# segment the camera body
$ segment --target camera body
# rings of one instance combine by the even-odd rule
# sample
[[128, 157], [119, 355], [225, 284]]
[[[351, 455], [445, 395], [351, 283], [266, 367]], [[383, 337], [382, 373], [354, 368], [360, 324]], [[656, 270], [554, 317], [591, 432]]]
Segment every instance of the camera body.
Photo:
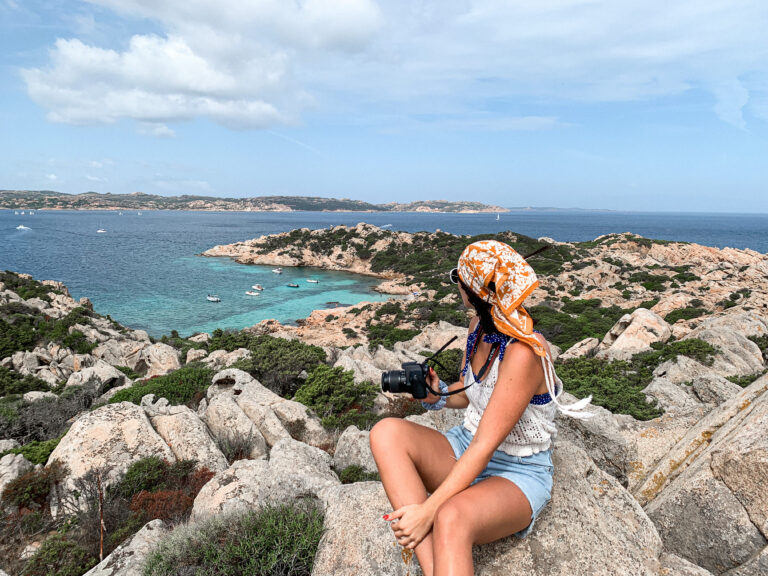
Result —
[[401, 370], [394, 370], [382, 372], [381, 381], [382, 392], [401, 393], [410, 393], [416, 399], [422, 399], [427, 397], [427, 384], [426, 379], [428, 372], [427, 363], [408, 362], [401, 364]]

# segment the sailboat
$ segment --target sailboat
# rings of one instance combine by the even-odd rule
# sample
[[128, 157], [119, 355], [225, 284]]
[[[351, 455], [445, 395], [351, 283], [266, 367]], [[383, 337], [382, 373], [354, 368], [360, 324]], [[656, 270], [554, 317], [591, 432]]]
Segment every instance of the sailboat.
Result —
[[496, 221], [499, 221], [500, 219], [500, 217], [498, 213], [496, 215]]

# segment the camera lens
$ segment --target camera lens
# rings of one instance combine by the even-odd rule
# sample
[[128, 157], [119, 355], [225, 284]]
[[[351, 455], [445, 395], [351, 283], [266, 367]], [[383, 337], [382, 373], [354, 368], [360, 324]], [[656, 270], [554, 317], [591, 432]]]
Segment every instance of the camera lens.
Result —
[[399, 393], [404, 391], [403, 386], [406, 382], [406, 375], [404, 370], [393, 370], [389, 371], [383, 372], [381, 378], [381, 387], [383, 392]]

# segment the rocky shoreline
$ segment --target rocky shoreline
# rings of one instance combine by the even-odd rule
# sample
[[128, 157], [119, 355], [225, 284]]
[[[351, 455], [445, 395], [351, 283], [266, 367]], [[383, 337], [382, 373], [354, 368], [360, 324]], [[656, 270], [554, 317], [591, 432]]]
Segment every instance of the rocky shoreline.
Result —
[[[0, 327], [17, 340], [0, 339], [0, 374], [10, 391], [36, 386], [38, 390], [0, 397], [0, 425], [12, 436], [1, 439], [0, 492], [21, 478], [37, 478], [59, 463], [68, 471], [37, 511], [4, 504], [7, 520], [42, 513], [56, 516], [77, 500], [78, 487], [98, 469], [107, 485], [119, 485], [130, 467], [153, 456], [171, 463], [193, 458], [211, 474], [190, 500], [190, 531], [209, 518], [257, 510], [264, 505], [309, 498], [324, 511], [324, 534], [318, 545], [311, 574], [420, 574], [417, 564], [405, 564], [381, 515], [389, 509], [380, 481], [341, 482], [341, 471], [353, 467], [375, 474], [364, 425], [327, 429], [321, 415], [296, 400], [274, 392], [273, 376], [253, 377], [261, 360], [279, 361], [279, 347], [261, 359], [268, 347], [301, 341], [324, 346], [320, 369], [295, 374], [298, 384], [329, 373], [340, 388], [345, 370], [357, 385], [379, 381], [381, 373], [438, 348], [452, 335], [460, 336], [453, 349], [461, 349], [465, 328], [430, 318], [458, 305], [450, 287], [431, 280], [443, 276], [442, 261], [425, 272], [417, 267], [381, 270], [377, 253], [399, 258], [401, 248], [444, 242], [446, 257], [467, 238], [389, 233], [362, 225], [321, 231], [271, 237], [214, 249], [206, 254], [274, 265], [346, 266], [385, 278], [411, 293], [411, 299], [316, 312], [295, 328], [268, 321], [240, 333], [203, 334], [158, 342], [91, 312], [88, 300], [74, 301], [63, 285], [6, 273], [0, 287]], [[476, 574], [605, 575], [758, 576], [768, 571], [768, 521], [765, 483], [768, 476], [768, 374], [767, 256], [748, 250], [718, 250], [690, 244], [654, 242], [624, 233], [551, 248], [558, 258], [539, 262], [543, 289], [533, 295], [531, 308], [556, 341], [566, 342], [556, 362], [567, 391], [605, 367], [621, 371], [611, 394], [617, 397], [637, 372], [649, 372], [639, 395], [661, 415], [641, 419], [594, 405], [595, 418], [583, 422], [559, 418], [553, 499], [526, 540], [508, 539], [475, 549]], [[86, 394], [93, 402], [61, 417], [66, 430], [40, 464], [31, 463], [32, 444], [18, 445], [30, 432], [5, 419], [11, 407], [28, 420], [37, 406], [63, 406], [73, 394]], [[157, 543], [180, 530], [176, 524], [156, 519], [135, 528], [101, 564], [89, 567], [87, 575], [136, 575]], [[33, 560], [52, 536], [46, 531], [28, 536], [14, 547], [0, 537], [7, 559], [0, 569], [13, 570]], [[414, 421], [442, 430], [461, 422], [460, 410], [407, 415]], [[397, 399], [377, 394], [371, 414], [403, 414]], [[248, 439], [248, 453], [231, 462], [220, 439]], [[385, 346], [370, 346], [377, 327], [392, 325], [404, 331]], [[153, 383], [166, 382], [164, 391], [113, 402]], [[188, 401], [170, 400], [201, 373], [206, 385], [187, 392]], [[48, 335], [44, 341], [22, 344], [20, 325]], [[592, 318], [595, 337], [579, 338], [585, 318]], [[322, 248], [342, 237], [336, 251]]]

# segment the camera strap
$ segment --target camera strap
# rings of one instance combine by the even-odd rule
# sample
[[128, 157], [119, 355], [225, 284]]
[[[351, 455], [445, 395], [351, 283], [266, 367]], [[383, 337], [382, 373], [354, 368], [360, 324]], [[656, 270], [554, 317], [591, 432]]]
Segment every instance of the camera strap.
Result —
[[[473, 382], [470, 384], [459, 389], [443, 393], [444, 392], [437, 392], [431, 388], [428, 383], [426, 386], [433, 395], [444, 397], [450, 396], [464, 391], [470, 387], [476, 382], [482, 380], [486, 372], [497, 355], [501, 344], [494, 343], [484, 364], [476, 377], [473, 372]], [[477, 342], [476, 342], [471, 354], [467, 361], [469, 363], [474, 352], [477, 346]], [[433, 357], [429, 359], [443, 366]], [[445, 345], [442, 350], [456, 338], [454, 338]], [[469, 369], [472, 370], [470, 365]]]

